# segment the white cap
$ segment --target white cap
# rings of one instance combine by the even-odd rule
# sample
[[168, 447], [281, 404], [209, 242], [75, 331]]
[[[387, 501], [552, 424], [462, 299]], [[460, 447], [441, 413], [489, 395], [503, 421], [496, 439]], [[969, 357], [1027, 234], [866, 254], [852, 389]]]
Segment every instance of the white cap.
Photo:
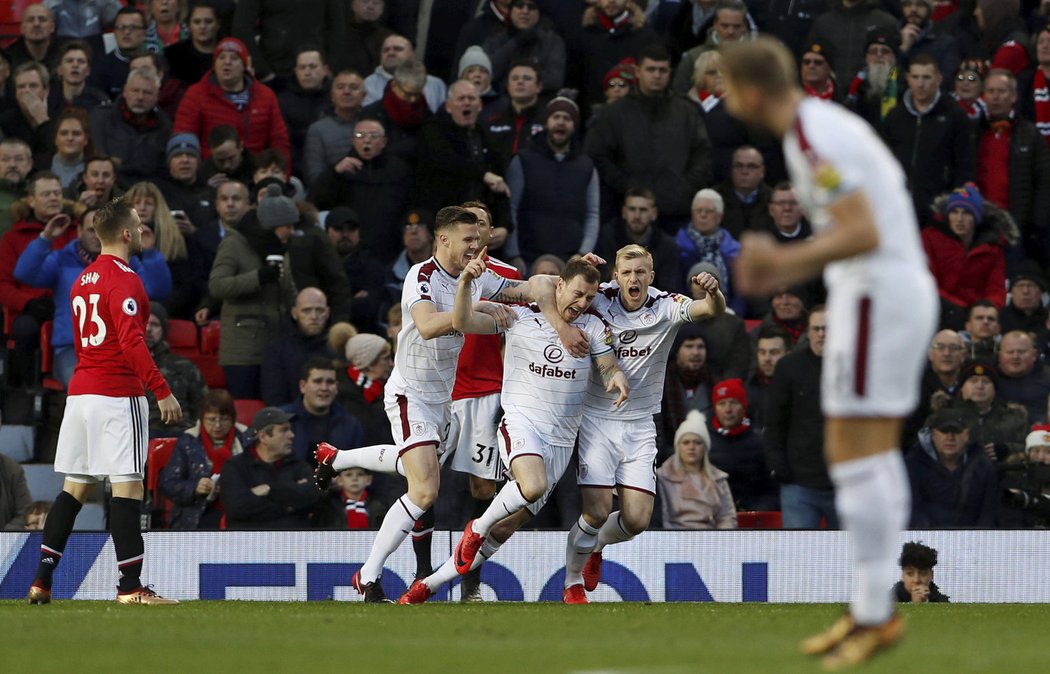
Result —
[[1033, 430], [1026, 436], [1025, 445], [1026, 452], [1031, 450], [1032, 448], [1042, 446], [1050, 446], [1050, 430], [1042, 429], [1044, 430]]

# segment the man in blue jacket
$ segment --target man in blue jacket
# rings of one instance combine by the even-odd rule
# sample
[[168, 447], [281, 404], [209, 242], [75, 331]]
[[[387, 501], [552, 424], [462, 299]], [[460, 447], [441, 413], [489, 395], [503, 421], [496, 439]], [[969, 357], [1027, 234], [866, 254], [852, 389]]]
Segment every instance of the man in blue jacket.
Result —
[[301, 396], [297, 402], [284, 405], [279, 409], [295, 415], [291, 426], [294, 436], [292, 455], [315, 466], [314, 450], [317, 444], [323, 441], [341, 448], [356, 448], [363, 444], [363, 428], [360, 422], [340, 405], [335, 403], [337, 393], [336, 364], [330, 359], [322, 357], [313, 357], [304, 364], [299, 385]]
[[[31, 242], [19, 257], [14, 270], [15, 277], [19, 282], [36, 287], [53, 289], [56, 298], [52, 338], [54, 353], [53, 367], [55, 377], [64, 384], [68, 383], [77, 361], [73, 344], [72, 313], [68, 299], [71, 288], [85, 268], [97, 258], [101, 250], [101, 244], [94, 228], [94, 210], [89, 210], [84, 215], [78, 228], [78, 237], [62, 248], [51, 251], [52, 241], [62, 235], [71, 221], [50, 220], [38, 238]], [[171, 293], [172, 281], [166, 262], [154, 245], [153, 233], [142, 232], [144, 248], [142, 255], [131, 258], [131, 267], [140, 276], [150, 300], [163, 300]]]

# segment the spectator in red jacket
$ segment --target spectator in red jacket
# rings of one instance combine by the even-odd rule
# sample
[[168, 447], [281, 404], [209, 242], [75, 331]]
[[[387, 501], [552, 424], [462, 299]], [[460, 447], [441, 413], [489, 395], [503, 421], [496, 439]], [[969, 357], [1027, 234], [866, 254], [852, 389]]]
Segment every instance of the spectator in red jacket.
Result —
[[933, 204], [936, 212], [934, 223], [922, 230], [921, 236], [931, 271], [936, 280], [942, 303], [942, 324], [953, 328], [961, 328], [966, 319], [966, 308], [982, 299], [990, 300], [998, 308], [1002, 308], [1006, 302], [1005, 245], [1018, 242], [1019, 232], [1013, 220], [1008, 213], [985, 201], [976, 185], [968, 183], [945, 196], [938, 197]]
[[28, 385], [35, 353], [39, 347], [40, 326], [53, 318], [54, 302], [50, 290], [31, 287], [16, 280], [14, 270], [19, 257], [28, 245], [41, 235], [46, 225], [53, 222], [63, 232], [53, 239], [52, 249], [59, 249], [77, 237], [77, 224], [64, 210], [61, 184], [57, 176], [49, 172], [41, 171], [35, 174], [27, 185], [27, 198], [11, 207], [15, 221], [11, 229], [0, 240], [0, 304], [15, 317], [11, 331], [11, 337], [15, 343], [11, 365], [12, 385]]
[[[276, 96], [273, 91], [250, 75], [251, 61], [245, 44], [235, 38], [225, 38], [217, 44], [214, 54], [213, 67], [200, 81], [189, 88], [182, 100], [175, 119], [174, 132], [189, 132], [206, 139], [214, 127], [224, 124], [232, 126], [240, 132], [244, 147], [254, 153], [267, 148], [277, 148], [286, 158], [291, 156], [288, 131], [280, 112]], [[210, 158], [210, 147], [203, 149], [203, 159]]]

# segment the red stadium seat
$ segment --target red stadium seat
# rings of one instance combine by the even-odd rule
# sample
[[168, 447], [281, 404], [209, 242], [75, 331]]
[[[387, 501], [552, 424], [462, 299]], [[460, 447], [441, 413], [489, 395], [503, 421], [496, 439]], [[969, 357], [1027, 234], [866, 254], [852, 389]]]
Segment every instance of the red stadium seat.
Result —
[[197, 327], [195, 323], [188, 320], [172, 319], [168, 321], [167, 340], [173, 353], [186, 357], [191, 357], [199, 353]]
[[254, 415], [265, 406], [264, 401], [252, 399], [240, 399], [234, 401], [237, 417], [237, 421], [247, 426], [251, 425]]
[[752, 331], [761, 326], [763, 320], [759, 319], [745, 319], [745, 328], [749, 335]]
[[158, 438], [149, 441], [146, 471], [146, 488], [152, 498], [153, 508], [151, 515], [159, 512], [163, 527], [167, 528], [169, 524], [172, 502], [161, 494], [159, 488], [159, 477], [162, 470], [169, 460], [177, 442], [177, 438]]
[[737, 515], [739, 529], [782, 529], [782, 517], [780, 511], [739, 511]]
[[213, 355], [218, 353], [221, 334], [221, 321], [211, 321], [201, 327], [200, 336], [200, 354]]
[[55, 391], [61, 391], [65, 390], [65, 386], [58, 380], [50, 376], [53, 365], [53, 349], [51, 343], [53, 331], [53, 321], [47, 321], [41, 326], [40, 341], [41, 349], [40, 368], [41, 384], [45, 389]]
[[197, 366], [209, 388], [225, 388], [226, 385], [224, 372], [218, 361], [218, 356], [209, 354], [195, 354], [197, 355], [187, 357]]

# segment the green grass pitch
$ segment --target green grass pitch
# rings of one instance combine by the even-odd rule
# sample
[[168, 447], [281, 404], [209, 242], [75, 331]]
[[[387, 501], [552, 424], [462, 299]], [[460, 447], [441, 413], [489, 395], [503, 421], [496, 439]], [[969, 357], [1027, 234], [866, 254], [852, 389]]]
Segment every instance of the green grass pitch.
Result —
[[[537, 603], [433, 604], [411, 607], [340, 602], [282, 603], [242, 602], [189, 602], [173, 607], [129, 607], [107, 602], [63, 601], [32, 607], [22, 602], [0, 601], [0, 670], [7, 672], [304, 672], [436, 672], [462, 674], [480, 672], [680, 674], [690, 672], [820, 672], [816, 661], [796, 653], [797, 640], [830, 624], [843, 608], [835, 605], [602, 603], [579, 607]], [[903, 606], [908, 626], [905, 641], [861, 671], [935, 673], [1047, 671], [1050, 662], [1045, 639], [1050, 610], [1046, 605], [953, 605]]]

